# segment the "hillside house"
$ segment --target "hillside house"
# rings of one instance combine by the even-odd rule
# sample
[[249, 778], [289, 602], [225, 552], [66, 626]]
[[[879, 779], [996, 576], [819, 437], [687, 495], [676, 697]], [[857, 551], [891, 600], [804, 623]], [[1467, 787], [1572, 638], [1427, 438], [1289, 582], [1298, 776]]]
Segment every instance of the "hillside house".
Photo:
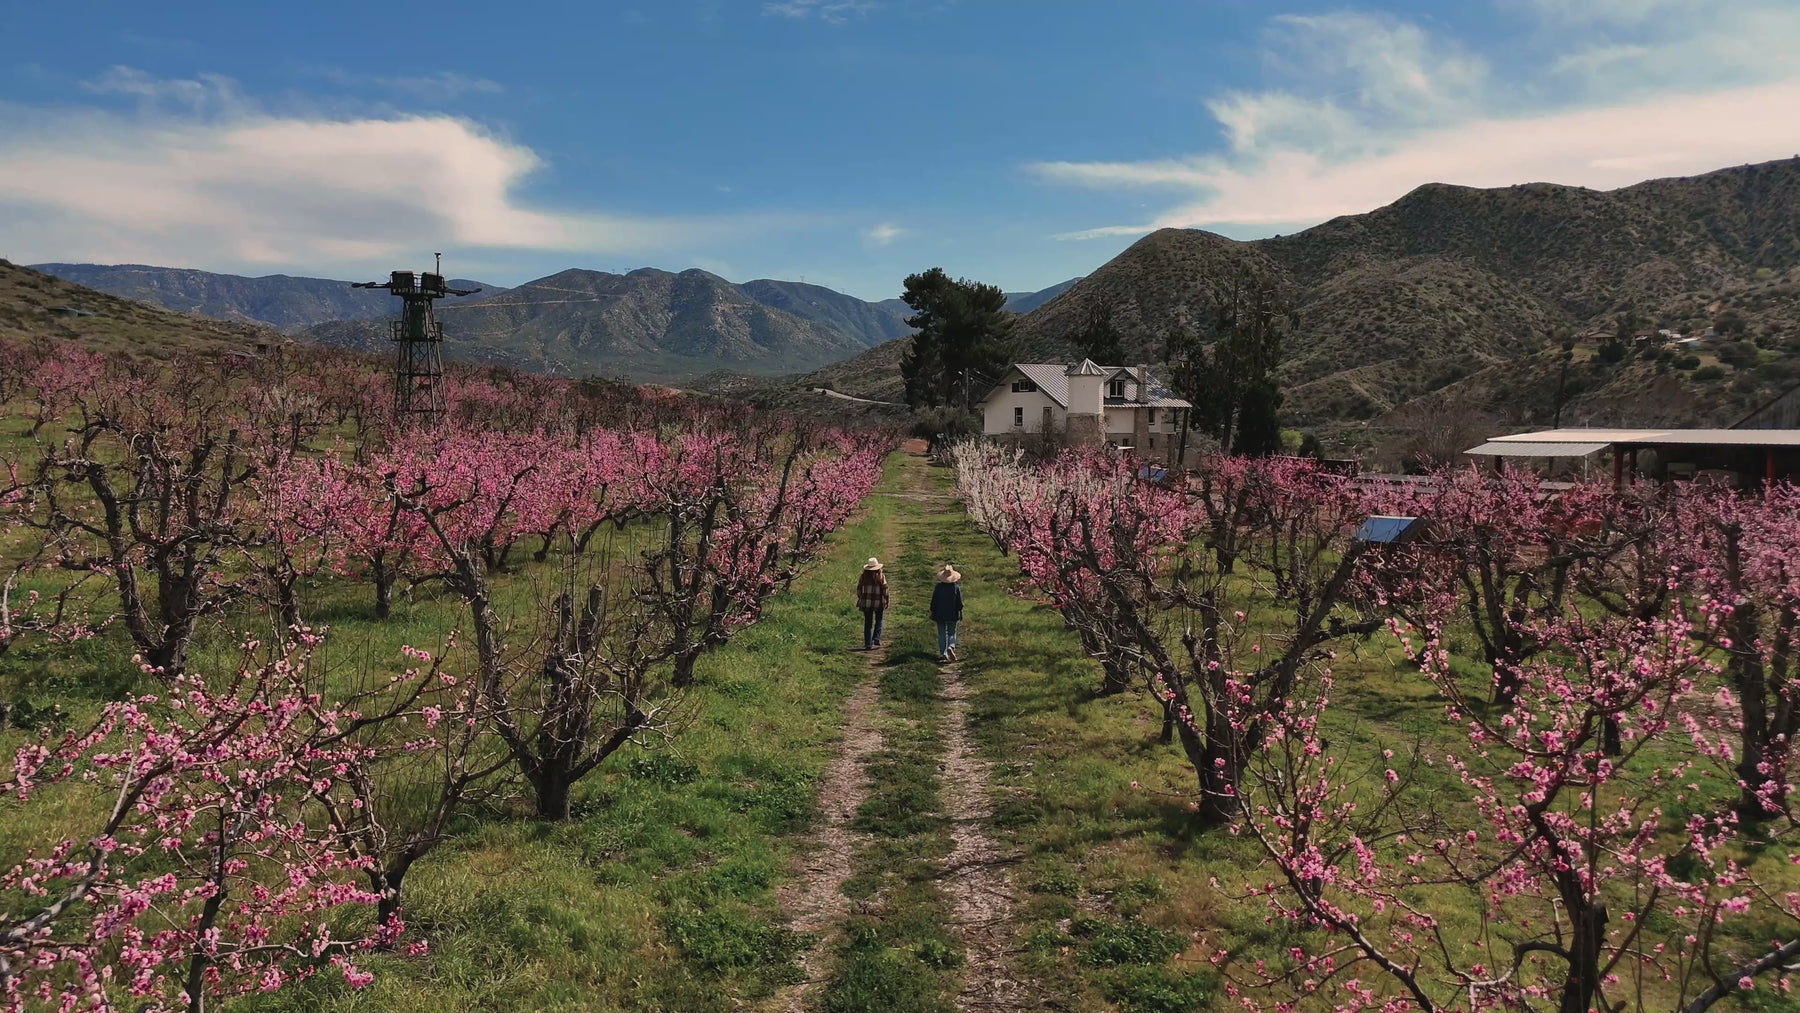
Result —
[[1022, 363], [1011, 366], [978, 405], [984, 419], [983, 435], [1000, 439], [1042, 436], [1067, 439], [1071, 443], [1104, 444], [1163, 461], [1174, 461], [1181, 447], [1180, 435], [1192, 404], [1177, 397], [1150, 374], [1147, 366], [1104, 366], [1087, 360], [1074, 364]]

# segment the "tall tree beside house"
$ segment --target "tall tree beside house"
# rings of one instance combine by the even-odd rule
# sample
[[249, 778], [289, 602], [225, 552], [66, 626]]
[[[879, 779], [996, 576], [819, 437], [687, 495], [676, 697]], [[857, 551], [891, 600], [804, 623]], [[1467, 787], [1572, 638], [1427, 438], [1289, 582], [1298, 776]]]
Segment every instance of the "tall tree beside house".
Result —
[[1008, 368], [1014, 357], [1013, 327], [1015, 316], [1004, 309], [1005, 295], [998, 287], [964, 279], [952, 279], [939, 267], [906, 278], [902, 298], [915, 312], [906, 322], [917, 330], [912, 347], [902, 359], [901, 370], [906, 386], [906, 401], [915, 408], [949, 405], [966, 407]]
[[1238, 272], [1218, 290], [1215, 302], [1199, 327], [1180, 327], [1168, 335], [1166, 348], [1171, 382], [1177, 393], [1195, 405], [1189, 416], [1193, 428], [1212, 436], [1235, 455], [1266, 456], [1280, 450], [1280, 411], [1282, 395], [1275, 371], [1280, 361], [1282, 336], [1293, 328], [1296, 316], [1287, 297], [1273, 282], [1247, 270]]
[[1071, 340], [1078, 356], [1092, 360], [1097, 363], [1122, 364], [1126, 362], [1127, 354], [1124, 350], [1119, 330], [1114, 323], [1112, 305], [1102, 301], [1093, 304], [1089, 307], [1081, 329], [1071, 336]]

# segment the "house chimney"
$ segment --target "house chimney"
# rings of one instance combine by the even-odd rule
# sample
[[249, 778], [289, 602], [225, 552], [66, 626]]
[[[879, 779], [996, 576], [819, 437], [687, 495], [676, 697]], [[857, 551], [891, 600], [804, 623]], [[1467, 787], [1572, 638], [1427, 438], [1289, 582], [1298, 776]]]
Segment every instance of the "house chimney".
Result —
[[1150, 400], [1149, 391], [1149, 376], [1147, 364], [1138, 364], [1135, 368], [1138, 381], [1137, 388], [1137, 399], [1139, 403], [1146, 403]]

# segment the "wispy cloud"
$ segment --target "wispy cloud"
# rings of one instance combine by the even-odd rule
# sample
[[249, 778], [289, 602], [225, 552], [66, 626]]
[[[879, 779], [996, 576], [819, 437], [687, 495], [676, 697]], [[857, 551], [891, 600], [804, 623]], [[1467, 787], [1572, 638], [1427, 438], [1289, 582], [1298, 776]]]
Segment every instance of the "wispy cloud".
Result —
[[341, 68], [322, 68], [321, 75], [327, 80], [341, 87], [358, 88], [372, 88], [416, 99], [453, 99], [470, 94], [501, 94], [506, 90], [503, 85], [490, 79], [445, 70], [430, 74], [407, 76], [390, 76], [352, 73]]
[[397, 255], [438, 246], [627, 254], [688, 249], [725, 238], [794, 226], [798, 220], [775, 214], [684, 218], [639, 216], [533, 206], [518, 191], [543, 162], [531, 148], [496, 136], [470, 120], [440, 115], [343, 116], [276, 114], [262, 109], [226, 77], [204, 76], [185, 81], [162, 80], [129, 68], [117, 68], [89, 85], [89, 91], [139, 98], [136, 112], [77, 109], [38, 110], [0, 104], [0, 229], [14, 258], [177, 263], [223, 268], [260, 265], [377, 265]]
[[1437, 36], [1414, 24], [1352, 12], [1272, 20], [1265, 60], [1282, 87], [1217, 95], [1209, 103], [1223, 142], [1214, 153], [1138, 161], [1047, 161], [1028, 167], [1042, 180], [1102, 189], [1159, 188], [1187, 196], [1148, 221], [1101, 226], [1064, 235], [1064, 239], [1128, 235], [1166, 226], [1240, 227], [1250, 232], [1302, 226], [1389, 203], [1421, 183], [1437, 181], [1487, 187], [1542, 180], [1609, 189], [1656, 175], [1685, 174], [1800, 152], [1800, 125], [1790, 113], [1800, 102], [1800, 69], [1789, 55], [1800, 42], [1800, 7], [1756, 0], [1505, 0], [1559, 47], [1531, 80], [1502, 80], [1486, 60], [1453, 40]]
[[852, 17], [865, 15], [879, 8], [881, 4], [875, 0], [777, 0], [763, 4], [762, 11], [765, 16], [775, 16], [798, 20], [812, 18], [831, 24], [844, 24]]
[[910, 234], [911, 230], [900, 227], [890, 222], [883, 222], [864, 231], [863, 237], [877, 246], [887, 246], [899, 239]]

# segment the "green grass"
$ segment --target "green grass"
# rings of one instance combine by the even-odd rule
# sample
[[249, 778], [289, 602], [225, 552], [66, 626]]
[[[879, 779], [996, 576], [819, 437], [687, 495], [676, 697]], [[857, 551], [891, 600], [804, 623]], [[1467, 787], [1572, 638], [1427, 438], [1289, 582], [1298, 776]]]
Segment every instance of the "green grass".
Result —
[[[897, 606], [889, 612], [889, 651], [879, 674], [883, 744], [866, 765], [870, 792], [852, 824], [869, 836], [867, 845], [857, 857], [843, 893], [866, 906], [850, 918], [823, 991], [822, 1008], [830, 1013], [931, 1013], [951, 1009], [963, 956], [960, 940], [949, 930], [950, 904], [938, 883], [952, 842], [943, 814], [938, 763], [944, 748], [940, 725], [944, 717], [936, 655], [936, 631], [926, 612], [937, 561], [932, 507], [916, 510], [911, 503], [896, 523], [902, 551], [889, 572]], [[923, 482], [923, 461], [911, 457], [904, 460], [909, 488]]]

